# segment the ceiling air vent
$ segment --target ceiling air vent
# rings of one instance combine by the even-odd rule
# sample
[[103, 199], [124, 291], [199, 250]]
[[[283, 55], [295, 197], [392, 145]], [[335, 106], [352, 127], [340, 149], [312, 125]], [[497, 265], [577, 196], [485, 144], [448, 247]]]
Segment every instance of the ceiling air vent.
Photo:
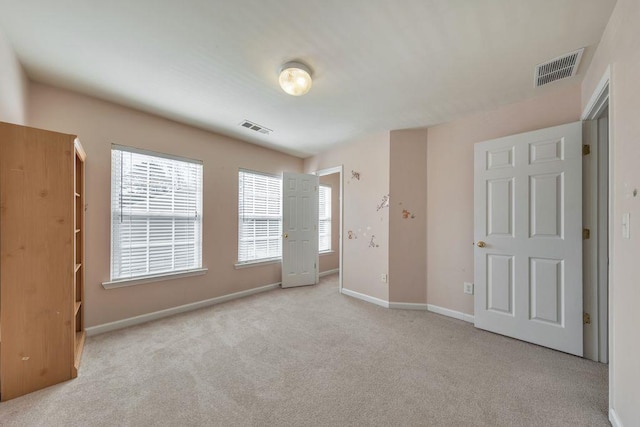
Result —
[[564, 55], [542, 64], [536, 65], [535, 74], [534, 86], [539, 87], [555, 81], [574, 76], [577, 72], [581, 58], [583, 54], [584, 48]]
[[272, 130], [247, 120], [245, 120], [239, 124], [241, 126], [251, 130], [264, 134], [268, 134], [272, 132]]

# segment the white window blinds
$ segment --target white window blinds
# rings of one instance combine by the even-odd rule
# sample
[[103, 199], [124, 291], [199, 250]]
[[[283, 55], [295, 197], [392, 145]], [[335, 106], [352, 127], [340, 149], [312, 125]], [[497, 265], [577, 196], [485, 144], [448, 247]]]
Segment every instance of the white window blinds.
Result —
[[114, 145], [112, 149], [112, 172], [111, 185], [112, 195], [111, 280], [141, 277], [186, 270], [202, 268], [202, 162], [180, 158]]
[[319, 252], [327, 251], [331, 251], [331, 213], [332, 209], [331, 204], [331, 186], [321, 185], [319, 187]]
[[254, 172], [239, 170], [239, 205], [238, 236], [238, 263], [280, 258], [282, 253], [281, 244], [281, 232], [282, 226], [281, 203], [282, 181], [280, 177], [272, 176]]

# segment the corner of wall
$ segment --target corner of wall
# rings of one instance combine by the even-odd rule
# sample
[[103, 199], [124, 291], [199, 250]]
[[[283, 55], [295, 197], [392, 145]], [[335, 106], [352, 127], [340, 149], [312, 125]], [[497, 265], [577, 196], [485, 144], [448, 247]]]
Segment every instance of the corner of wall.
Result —
[[343, 258], [342, 273], [344, 289], [353, 293], [364, 295], [383, 301], [389, 301], [389, 285], [381, 281], [381, 275], [389, 273], [389, 205], [388, 201], [389, 189], [389, 130], [365, 136], [336, 146], [326, 151], [305, 159], [304, 170], [308, 173], [342, 165], [344, 170], [343, 181]]
[[390, 153], [389, 157], [390, 169], [389, 247], [389, 301], [396, 303], [413, 303], [422, 304], [426, 303], [426, 253], [427, 175], [426, 171], [427, 129], [394, 130], [390, 132]]
[[27, 104], [29, 84], [29, 80], [10, 43], [0, 29], [0, 73], [3, 77], [0, 81], [0, 121], [3, 121], [23, 125], [27, 124]]

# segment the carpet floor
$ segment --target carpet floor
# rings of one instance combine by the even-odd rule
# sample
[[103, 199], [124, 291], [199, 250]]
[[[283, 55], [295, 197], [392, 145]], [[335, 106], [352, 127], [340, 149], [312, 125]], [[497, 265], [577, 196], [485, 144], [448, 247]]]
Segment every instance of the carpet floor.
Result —
[[607, 426], [607, 366], [477, 329], [470, 324], [428, 312], [385, 309], [338, 293], [337, 276], [329, 276], [313, 287], [274, 290], [235, 301], [88, 338], [78, 378], [0, 404], [0, 425], [7, 426], [422, 426]]

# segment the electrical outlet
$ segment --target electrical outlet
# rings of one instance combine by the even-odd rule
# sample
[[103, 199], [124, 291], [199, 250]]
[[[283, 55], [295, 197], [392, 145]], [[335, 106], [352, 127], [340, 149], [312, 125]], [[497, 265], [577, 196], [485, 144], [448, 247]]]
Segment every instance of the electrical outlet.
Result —
[[380, 279], [382, 283], [387, 283], [388, 279], [388, 277], [386, 273], [385, 273], [381, 274], [381, 275]]
[[623, 214], [622, 223], [622, 235], [624, 239], [630, 239], [630, 215], [628, 212]]
[[474, 292], [474, 284], [469, 282], [464, 282], [464, 287], [463, 289], [465, 294], [473, 294]]

